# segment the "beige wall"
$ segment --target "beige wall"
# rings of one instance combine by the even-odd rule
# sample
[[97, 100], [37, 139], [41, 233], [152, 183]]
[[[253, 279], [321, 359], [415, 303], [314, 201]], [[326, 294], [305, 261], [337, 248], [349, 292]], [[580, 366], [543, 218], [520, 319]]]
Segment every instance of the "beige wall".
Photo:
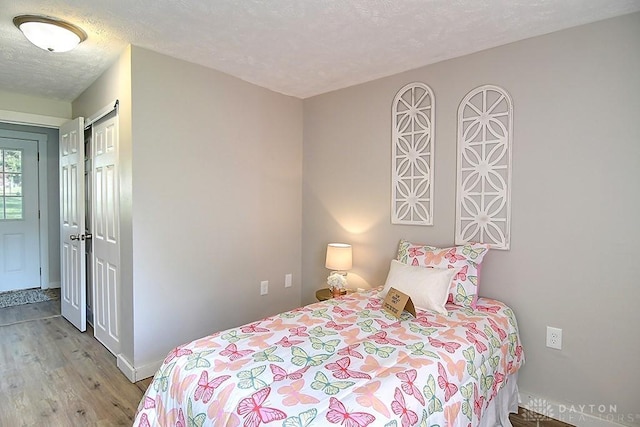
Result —
[[[275, 93], [219, 72], [132, 46], [120, 56], [117, 62], [73, 103], [74, 116], [90, 116], [115, 99], [119, 99], [120, 131], [122, 276], [121, 308], [122, 358], [142, 377], [152, 374], [172, 347], [212, 332], [242, 324], [298, 306], [300, 301], [301, 249], [302, 101]], [[269, 295], [259, 296], [260, 280], [270, 281]], [[284, 289], [284, 275], [293, 273], [293, 287]]]
[[[353, 243], [354, 269], [348, 276], [352, 286], [376, 286], [383, 283], [400, 237], [437, 245], [452, 245], [454, 237], [456, 157], [456, 113], [459, 102], [472, 89], [487, 83], [502, 86], [512, 95], [514, 107], [512, 239], [510, 251], [493, 251], [485, 258], [480, 293], [509, 303], [518, 315], [527, 361], [519, 379], [520, 389], [561, 403], [617, 405], [618, 414], [640, 414], [638, 355], [640, 351], [640, 311], [636, 306], [640, 297], [635, 262], [640, 226], [637, 219], [640, 208], [640, 128], [637, 124], [640, 107], [640, 14], [634, 14], [508, 45], [304, 100], [303, 218], [303, 303], [312, 302], [315, 289], [325, 286], [324, 251], [329, 240]], [[402, 85], [415, 81], [427, 82], [436, 94], [435, 225], [426, 227], [390, 225], [391, 102]], [[563, 351], [545, 348], [546, 325], [563, 328]]]
[[0, 110], [4, 110], [31, 114], [56, 117], [61, 118], [71, 118], [71, 102], [32, 96], [4, 91], [0, 91]]
[[[135, 343], [135, 366], [141, 366], [162, 360], [171, 348], [189, 340], [299, 306], [301, 251], [302, 101], [264, 89], [219, 72], [133, 46], [132, 53], [133, 138], [133, 240]], [[261, 280], [270, 281], [269, 295], [259, 296]], [[284, 276], [293, 273], [293, 287], [284, 289]]]

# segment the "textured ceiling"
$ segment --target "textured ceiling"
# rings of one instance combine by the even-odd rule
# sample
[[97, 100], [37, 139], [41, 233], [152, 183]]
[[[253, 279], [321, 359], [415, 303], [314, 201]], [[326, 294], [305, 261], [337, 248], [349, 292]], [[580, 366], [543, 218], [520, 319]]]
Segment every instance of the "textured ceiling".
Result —
[[[511, 42], [640, 10], [640, 0], [107, 0], [0, 0], [0, 90], [69, 101], [73, 100], [103, 72], [129, 43], [219, 70], [281, 93], [304, 98]], [[20, 14], [44, 14], [69, 21], [83, 28], [90, 37], [74, 51], [67, 53], [50, 53], [32, 46], [12, 24], [12, 18]]]

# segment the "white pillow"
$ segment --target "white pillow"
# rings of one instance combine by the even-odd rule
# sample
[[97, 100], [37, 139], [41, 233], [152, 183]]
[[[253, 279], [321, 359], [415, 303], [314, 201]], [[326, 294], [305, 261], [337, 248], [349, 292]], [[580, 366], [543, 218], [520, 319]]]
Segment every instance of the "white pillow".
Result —
[[385, 298], [390, 288], [392, 287], [410, 296], [416, 308], [432, 310], [442, 314], [447, 315], [448, 313], [445, 307], [450, 286], [453, 278], [459, 271], [459, 269], [451, 269], [429, 268], [408, 265], [394, 259], [391, 262], [390, 268], [384, 288], [381, 293], [381, 297]]

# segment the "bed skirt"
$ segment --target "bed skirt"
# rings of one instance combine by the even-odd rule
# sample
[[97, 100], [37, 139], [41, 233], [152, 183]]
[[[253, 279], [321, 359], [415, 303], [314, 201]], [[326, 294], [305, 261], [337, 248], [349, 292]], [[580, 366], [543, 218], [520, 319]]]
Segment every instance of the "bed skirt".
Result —
[[516, 372], [509, 375], [504, 385], [485, 410], [480, 422], [479, 427], [494, 427], [498, 426], [507, 427], [512, 427], [509, 418], [509, 413], [518, 413], [518, 394], [517, 379], [518, 373]]

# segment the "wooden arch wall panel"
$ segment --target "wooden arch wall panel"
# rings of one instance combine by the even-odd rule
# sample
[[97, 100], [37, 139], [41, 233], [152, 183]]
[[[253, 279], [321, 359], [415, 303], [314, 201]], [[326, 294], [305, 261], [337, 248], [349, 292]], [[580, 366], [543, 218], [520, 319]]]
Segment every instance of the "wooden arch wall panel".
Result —
[[488, 243], [494, 249], [508, 250], [510, 245], [511, 189], [512, 130], [513, 114], [513, 105], [510, 95], [503, 89], [497, 86], [486, 85], [475, 89], [468, 93], [462, 101], [458, 110], [457, 196], [455, 240], [456, 244], [472, 242]]

